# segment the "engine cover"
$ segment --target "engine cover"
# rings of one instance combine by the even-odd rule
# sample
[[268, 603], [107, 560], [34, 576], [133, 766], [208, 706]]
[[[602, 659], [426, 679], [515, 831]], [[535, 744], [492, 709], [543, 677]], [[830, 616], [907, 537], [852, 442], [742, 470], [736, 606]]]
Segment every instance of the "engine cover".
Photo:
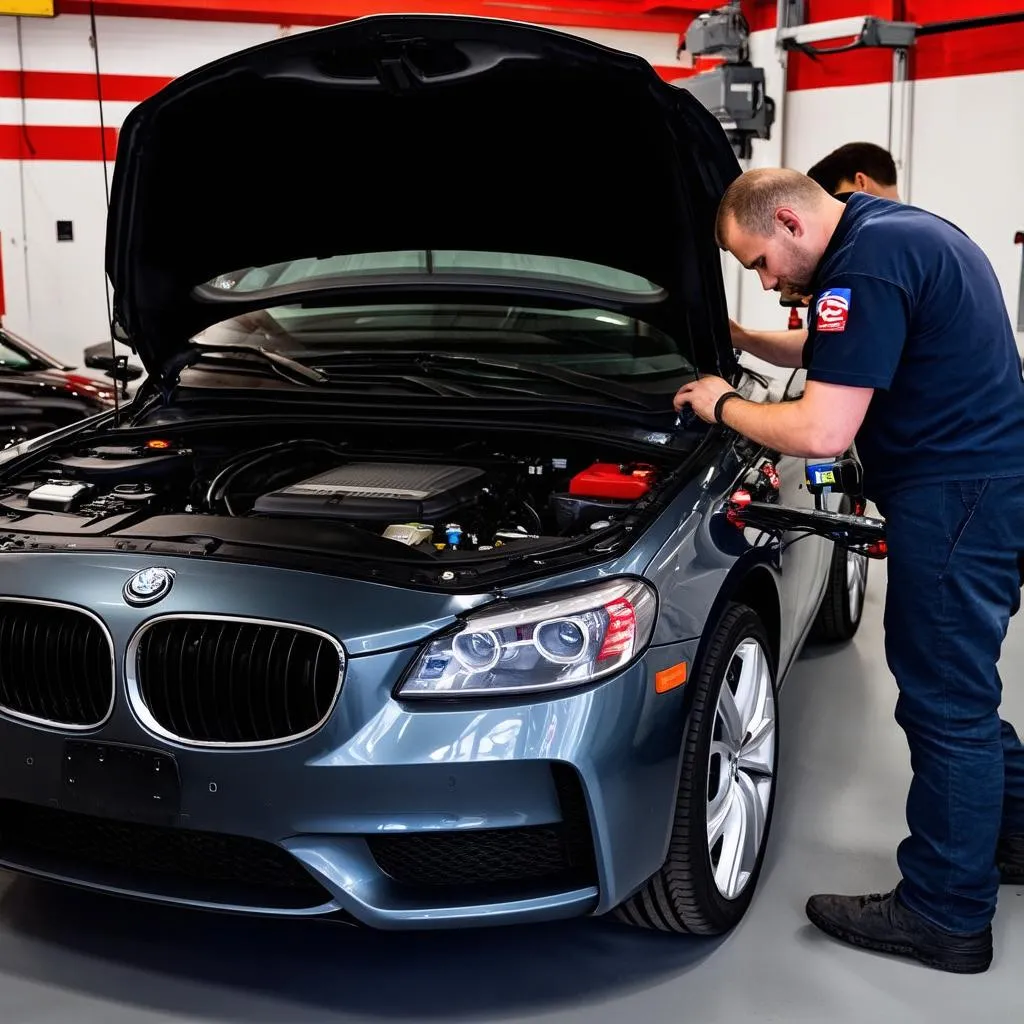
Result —
[[445, 465], [419, 465], [399, 463], [354, 463], [336, 468], [259, 497], [253, 507], [253, 514], [326, 517], [351, 520], [396, 522], [411, 521], [435, 522], [446, 518], [475, 501], [484, 471], [473, 467]]

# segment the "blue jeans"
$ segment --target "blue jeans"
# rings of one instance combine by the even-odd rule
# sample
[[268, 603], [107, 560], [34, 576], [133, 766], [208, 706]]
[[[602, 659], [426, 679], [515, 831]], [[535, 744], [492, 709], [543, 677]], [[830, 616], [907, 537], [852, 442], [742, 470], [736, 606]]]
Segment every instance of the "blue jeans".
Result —
[[999, 881], [994, 855], [1000, 833], [1024, 833], [1024, 749], [1012, 726], [999, 718], [1002, 685], [997, 666], [1007, 628], [1021, 601], [1021, 555], [1024, 550], [1024, 477], [945, 482], [900, 490], [877, 503], [887, 523], [888, 579], [884, 619], [886, 657], [899, 689], [895, 717], [908, 739], [913, 775], [906, 807], [909, 836], [899, 845], [897, 857], [902, 878], [898, 894], [905, 904], [938, 927], [965, 934], [986, 928], [995, 913]]

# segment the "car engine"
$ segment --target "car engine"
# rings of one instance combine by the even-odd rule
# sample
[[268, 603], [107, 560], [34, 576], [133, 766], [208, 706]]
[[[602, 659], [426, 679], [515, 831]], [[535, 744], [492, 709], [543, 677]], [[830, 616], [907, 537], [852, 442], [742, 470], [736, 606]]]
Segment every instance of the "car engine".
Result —
[[447, 518], [474, 501], [485, 473], [474, 467], [440, 465], [422, 466], [381, 462], [344, 465], [258, 497], [253, 506], [254, 514], [320, 516], [328, 516], [357, 521], [379, 521], [385, 519], [439, 520]]
[[665, 474], [654, 465], [595, 450], [581, 442], [561, 442], [556, 453], [537, 454], [542, 446], [520, 437], [521, 450], [485, 440], [441, 442], [418, 451], [401, 450], [395, 437], [382, 437], [370, 448], [349, 439], [299, 438], [253, 446], [229, 435], [213, 445], [207, 440], [194, 446], [174, 437], [150, 437], [131, 442], [87, 444], [53, 454], [0, 485], [0, 531], [105, 534], [136, 526], [156, 516], [184, 516], [293, 524], [342, 524], [390, 543], [433, 553], [491, 551], [511, 545], [529, 546], [595, 533], [623, 519]]

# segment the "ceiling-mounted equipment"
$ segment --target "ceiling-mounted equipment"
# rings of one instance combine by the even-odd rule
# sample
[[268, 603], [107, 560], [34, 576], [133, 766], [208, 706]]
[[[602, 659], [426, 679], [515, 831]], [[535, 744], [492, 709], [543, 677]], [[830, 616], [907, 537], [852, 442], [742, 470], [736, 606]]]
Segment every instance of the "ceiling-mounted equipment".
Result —
[[690, 23], [677, 55], [685, 51], [692, 57], [718, 57], [725, 61], [721, 65], [688, 78], [673, 80], [673, 84], [690, 92], [720, 120], [739, 160], [750, 159], [753, 138], [768, 139], [775, 116], [775, 102], [766, 95], [764, 69], [751, 66], [749, 59], [749, 27], [738, 0], [700, 15]]
[[[896, 50], [910, 48], [922, 37], [1024, 22], [1024, 9], [1014, 12], [924, 24], [888, 20], [873, 16], [853, 17], [815, 23], [779, 25], [776, 35], [777, 44], [784, 49], [801, 51], [813, 57], [846, 52], [866, 48], [887, 48]], [[820, 41], [849, 39], [849, 42], [823, 48], [813, 45]]]
[[752, 142], [753, 138], [768, 139], [775, 116], [775, 102], [766, 95], [764, 69], [746, 64], [725, 64], [676, 84], [690, 92], [719, 119], [739, 159], [746, 160], [752, 156]]
[[694, 56], [721, 56], [726, 62], [738, 63], [747, 62], [749, 54], [749, 26], [738, 2], [734, 2], [697, 16], [688, 26], [684, 41], [677, 54], [684, 50]]

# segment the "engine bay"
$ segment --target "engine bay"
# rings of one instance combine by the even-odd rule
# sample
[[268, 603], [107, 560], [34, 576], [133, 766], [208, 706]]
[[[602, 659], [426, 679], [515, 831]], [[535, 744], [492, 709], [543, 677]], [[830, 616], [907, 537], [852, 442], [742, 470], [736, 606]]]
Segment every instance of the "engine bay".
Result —
[[253, 436], [252, 429], [194, 436], [181, 429], [147, 437], [135, 429], [111, 433], [34, 456], [16, 472], [6, 467], [0, 487], [0, 532], [7, 535], [150, 536], [211, 533], [222, 538], [272, 532], [274, 537], [321, 538], [325, 547], [344, 530], [347, 550], [398, 557], [506, 554], [510, 549], [541, 550], [602, 533], [624, 520], [663, 486], [669, 469], [604, 445], [534, 433], [466, 440], [465, 433], [438, 433], [428, 445], [413, 444], [400, 431], [375, 428], [370, 440], [326, 435], [271, 440]]

